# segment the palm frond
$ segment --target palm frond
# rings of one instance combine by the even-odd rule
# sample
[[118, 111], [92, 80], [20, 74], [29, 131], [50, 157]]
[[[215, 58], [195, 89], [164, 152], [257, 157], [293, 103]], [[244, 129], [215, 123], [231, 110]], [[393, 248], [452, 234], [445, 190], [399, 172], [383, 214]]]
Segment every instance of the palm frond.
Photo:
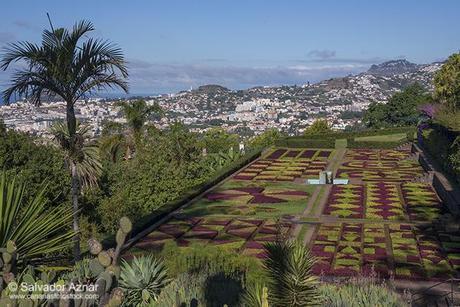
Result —
[[98, 178], [102, 172], [102, 165], [100, 159], [99, 148], [98, 144], [89, 143], [89, 126], [77, 123], [77, 130], [75, 135], [71, 136], [66, 125], [62, 122], [58, 122], [51, 127], [50, 131], [53, 135], [53, 139], [65, 153], [66, 164], [70, 166], [72, 162], [76, 164], [77, 172], [80, 183], [83, 187], [96, 186]]
[[87, 34], [95, 29], [91, 22], [83, 20], [75, 24], [71, 31], [63, 28], [43, 31], [41, 45], [34, 44], [29, 42], [20, 42], [11, 44], [6, 47], [0, 63], [0, 68], [6, 70], [12, 63], [20, 61], [26, 63], [26, 68], [17, 71], [17, 77], [12, 79], [11, 85], [3, 92], [3, 97], [8, 104], [14, 94], [31, 99], [33, 103], [37, 104], [41, 103], [41, 95], [57, 95], [72, 105], [83, 96], [92, 92], [109, 88], [120, 88], [124, 91], [128, 92], [128, 84], [124, 79], [129, 76], [123, 54], [120, 48], [110, 42], [98, 39], [86, 38]]

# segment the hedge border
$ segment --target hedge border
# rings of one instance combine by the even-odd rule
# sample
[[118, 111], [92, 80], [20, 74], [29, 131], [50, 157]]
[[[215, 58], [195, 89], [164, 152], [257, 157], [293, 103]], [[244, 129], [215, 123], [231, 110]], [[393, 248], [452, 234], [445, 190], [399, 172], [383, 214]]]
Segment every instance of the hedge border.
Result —
[[[260, 157], [265, 149], [263, 148], [259, 148], [250, 151], [237, 160], [219, 171], [207, 181], [199, 185], [192, 188], [184, 193], [182, 197], [173, 201], [167, 203], [150, 214], [145, 216], [133, 223], [133, 229], [130, 236], [132, 238], [139, 234], [153, 224], [158, 222], [172, 212], [178, 209], [217, 184], [238, 170]], [[115, 246], [115, 235], [111, 234], [102, 240], [103, 245], [109, 247]]]
[[383, 135], [387, 135], [399, 133], [410, 133], [415, 134], [416, 130], [416, 126], [406, 126], [402, 127], [398, 127], [379, 129], [372, 129], [354, 132], [335, 132], [323, 134], [315, 135], [302, 136], [292, 137], [295, 138], [319, 139], [328, 138], [351, 138], [367, 136]]
[[[336, 132], [322, 135], [302, 136], [286, 137], [275, 142], [275, 145], [279, 147], [302, 148], [335, 148], [335, 141], [338, 139], [347, 139], [347, 148], [363, 148], [390, 149], [401, 145], [409, 141], [413, 141], [416, 133], [416, 128], [412, 126], [407, 127], [401, 127], [373, 130], [369, 130], [361, 132]], [[406, 138], [399, 141], [380, 142], [372, 141], [355, 141], [355, 137], [386, 135], [396, 134], [397, 133], [406, 133]]]

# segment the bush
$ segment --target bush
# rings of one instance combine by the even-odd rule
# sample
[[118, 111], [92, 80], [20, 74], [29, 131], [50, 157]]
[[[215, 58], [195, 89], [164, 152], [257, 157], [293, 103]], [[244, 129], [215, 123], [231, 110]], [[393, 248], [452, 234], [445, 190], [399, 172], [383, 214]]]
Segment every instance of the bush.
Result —
[[431, 128], [419, 131], [419, 143], [425, 148], [444, 170], [448, 174], [456, 180], [460, 185], [460, 145], [458, 141], [460, 136], [455, 133], [449, 131], [442, 126], [436, 125], [432, 125]]
[[172, 242], [165, 245], [160, 255], [164, 260], [170, 276], [174, 277], [184, 273], [197, 273], [203, 271], [215, 273], [223, 273], [226, 275], [232, 275], [236, 276], [243, 275], [246, 280], [250, 283], [258, 281], [263, 283], [267, 278], [261, 266], [259, 261], [252, 257], [241, 255], [232, 250], [217, 246], [194, 244], [188, 247], [179, 249], [175, 243]]
[[406, 133], [406, 139], [410, 141], [414, 139], [416, 129], [413, 125], [407, 127], [400, 127], [381, 129], [375, 129], [356, 132], [351, 132], [333, 131], [320, 134], [314, 134], [306, 136], [301, 136], [287, 137], [276, 141], [275, 145], [279, 147], [313, 148], [334, 148], [336, 139], [348, 139], [348, 148], [395, 148], [407, 140], [399, 142], [386, 142], [388, 143], [380, 142], [357, 141], [353, 140], [357, 137], [369, 136], [386, 135], [401, 133]]
[[367, 279], [362, 279], [364, 280], [355, 281], [345, 284], [338, 285], [330, 284], [324, 284], [319, 287], [319, 290], [323, 298], [322, 306], [333, 307], [352, 306], [361, 307], [374, 306], [408, 306], [399, 296], [385, 285], [379, 285]]
[[193, 300], [200, 306], [222, 306], [226, 304], [229, 306], [239, 306], [241, 303], [245, 294], [245, 285], [254, 283], [260, 280], [265, 280], [265, 277], [258, 261], [251, 257], [241, 255], [221, 247], [196, 244], [185, 248], [179, 248], [173, 243], [168, 243], [164, 247], [160, 255], [164, 260], [170, 276], [175, 277], [174, 282], [168, 286], [162, 291], [158, 300], [158, 306], [168, 306], [185, 304], [189, 306]]
[[225, 305], [230, 306], [240, 306], [242, 301], [243, 293], [243, 281], [232, 276], [228, 276], [223, 273], [212, 273], [203, 271], [198, 273], [184, 273], [178, 276], [173, 282], [163, 289], [153, 306], [163, 307], [178, 306], [201, 306], [220, 307]]

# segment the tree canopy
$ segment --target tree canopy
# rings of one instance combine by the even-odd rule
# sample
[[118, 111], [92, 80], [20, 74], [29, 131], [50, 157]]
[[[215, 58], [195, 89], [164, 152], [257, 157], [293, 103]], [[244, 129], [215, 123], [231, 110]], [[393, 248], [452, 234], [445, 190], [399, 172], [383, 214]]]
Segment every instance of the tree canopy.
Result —
[[456, 109], [460, 108], [460, 53], [455, 53], [450, 56], [446, 62], [436, 74], [434, 78], [434, 82], [435, 88], [434, 96], [440, 103], [445, 105], [451, 108]]
[[310, 135], [314, 135], [326, 133], [332, 131], [330, 126], [326, 119], [316, 119], [310, 126], [305, 129], [304, 134], [304, 135], [308, 136]]
[[418, 84], [412, 84], [404, 89], [402, 92], [395, 93], [386, 104], [373, 102], [369, 105], [368, 109], [364, 114], [363, 121], [366, 126], [370, 128], [378, 128], [413, 125], [417, 123], [419, 114], [419, 110], [418, 107], [423, 104], [429, 103], [431, 100], [431, 96], [423, 87]]

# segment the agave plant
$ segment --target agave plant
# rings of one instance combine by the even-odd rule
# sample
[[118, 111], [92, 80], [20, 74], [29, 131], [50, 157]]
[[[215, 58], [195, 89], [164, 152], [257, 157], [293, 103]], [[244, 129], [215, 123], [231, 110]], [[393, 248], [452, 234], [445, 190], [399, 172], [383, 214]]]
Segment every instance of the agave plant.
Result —
[[121, 267], [120, 282], [120, 286], [125, 292], [125, 298], [123, 302], [123, 306], [145, 306], [156, 301], [161, 291], [169, 282], [167, 275], [167, 270], [162, 261], [155, 258], [151, 255], [134, 258], [131, 264], [124, 259]]
[[62, 206], [51, 210], [46, 206], [47, 204], [44, 194], [47, 186], [44, 184], [39, 193], [29, 203], [25, 203], [23, 195], [25, 187], [24, 183], [17, 183], [15, 179], [7, 180], [5, 173], [2, 173], [0, 181], [0, 247], [5, 247], [8, 240], [15, 242], [20, 260], [24, 260], [63, 250], [69, 246], [72, 242], [73, 232], [69, 229], [73, 217], [71, 209]]
[[269, 284], [269, 288], [270, 294], [269, 299], [270, 305], [277, 307], [288, 306], [310, 306], [319, 304], [318, 285], [317, 277], [314, 277], [311, 270], [314, 263], [314, 259], [307, 248], [302, 244], [290, 241], [279, 241], [268, 243], [264, 246], [268, 257], [264, 260], [264, 267], [270, 277]]

